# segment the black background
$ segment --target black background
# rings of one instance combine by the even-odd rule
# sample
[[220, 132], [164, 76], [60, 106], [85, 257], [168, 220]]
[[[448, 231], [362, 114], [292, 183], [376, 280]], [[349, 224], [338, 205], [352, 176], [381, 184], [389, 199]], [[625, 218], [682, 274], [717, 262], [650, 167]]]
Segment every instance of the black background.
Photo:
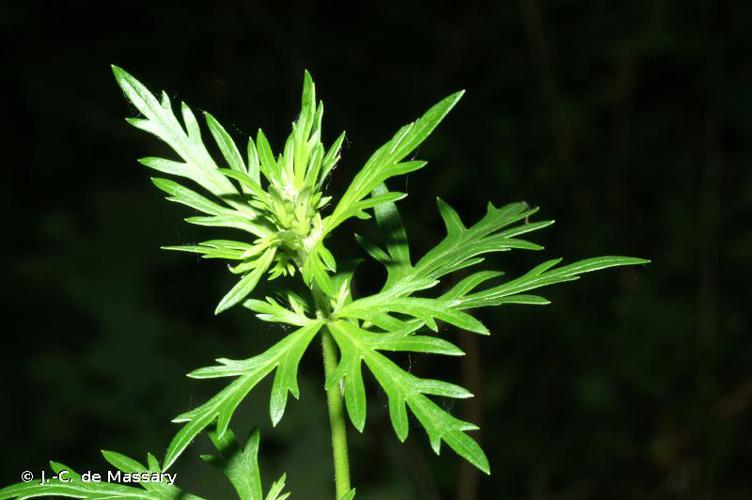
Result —
[[[543, 252], [506, 254], [488, 262], [513, 276], [549, 257], [576, 259], [608, 253], [650, 257], [651, 266], [602, 272], [544, 292], [554, 303], [542, 309], [516, 305], [477, 313], [494, 333], [487, 339], [445, 329], [469, 354], [461, 360], [401, 359], [413, 372], [462, 383], [478, 396], [451, 409], [482, 426], [479, 437], [492, 462], [493, 476], [481, 477], [447, 449], [434, 457], [421, 428], [414, 427], [405, 446], [398, 443], [388, 420], [385, 397], [371, 380], [367, 432], [350, 434], [354, 481], [362, 498], [534, 498], [539, 499], [642, 498], [748, 498], [752, 492], [752, 344], [748, 308], [750, 304], [752, 75], [748, 44], [752, 15], [750, 3], [654, 0], [604, 2], [520, 0], [516, 2], [313, 4], [218, 2], [195, 6], [180, 2], [4, 2], [0, 10], [3, 39], [3, 164], [0, 197], [3, 203], [2, 330], [3, 343], [0, 480], [15, 483], [23, 470], [39, 471], [52, 458], [80, 470], [107, 470], [97, 450], [111, 448], [142, 459], [148, 450], [161, 456], [175, 428], [168, 420], [210, 396], [220, 386], [185, 379], [183, 374], [220, 356], [247, 358], [280, 337], [278, 331], [239, 309], [214, 319], [212, 309], [232, 281], [221, 265], [158, 250], [159, 245], [202, 241], [208, 232], [181, 222], [188, 212], [162, 200], [135, 158], [165, 153], [161, 144], [122, 121], [133, 111], [114, 83], [108, 64], [120, 64], [151, 88], [214, 114], [239, 139], [262, 125], [274, 145], [281, 145], [297, 112], [303, 68], [311, 70], [325, 104], [325, 143], [347, 129], [349, 142], [329, 189], [339, 194], [372, 150], [441, 97], [463, 87], [468, 94], [419, 152], [430, 166], [391, 185], [410, 194], [401, 206], [416, 256], [444, 236], [433, 198], [439, 194], [473, 222], [486, 204], [526, 200], [558, 223], [532, 238], [546, 246]], [[284, 470], [295, 499], [331, 498], [331, 467], [319, 355], [311, 348], [301, 367], [301, 400], [292, 402], [282, 423], [272, 431], [267, 414], [268, 384], [254, 391], [233, 422], [244, 435], [253, 424], [262, 426], [262, 465], [267, 486]], [[179, 483], [208, 498], [232, 498], [220, 475], [197, 459], [208, 446], [202, 439], [178, 463]], [[361, 223], [351, 223], [333, 248], [338, 256], [359, 252], [349, 236]]]

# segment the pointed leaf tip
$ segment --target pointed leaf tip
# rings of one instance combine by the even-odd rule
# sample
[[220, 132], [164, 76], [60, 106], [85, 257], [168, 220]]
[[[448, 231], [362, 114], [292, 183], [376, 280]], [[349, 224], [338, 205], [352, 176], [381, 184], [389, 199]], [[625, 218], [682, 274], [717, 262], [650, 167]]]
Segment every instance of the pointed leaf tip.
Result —
[[111, 68], [116, 80], [119, 83], [126, 80], [134, 80], [133, 76], [121, 67], [120, 67], [112, 63]]
[[452, 101], [452, 105], [450, 106], [454, 106], [464, 95], [466, 91], [463, 89], [449, 95], [447, 99]]

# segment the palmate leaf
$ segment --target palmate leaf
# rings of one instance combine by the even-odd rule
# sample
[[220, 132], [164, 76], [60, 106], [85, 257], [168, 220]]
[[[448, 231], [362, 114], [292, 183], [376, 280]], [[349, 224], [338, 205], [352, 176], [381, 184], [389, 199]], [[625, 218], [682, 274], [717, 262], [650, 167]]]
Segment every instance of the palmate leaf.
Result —
[[[198, 496], [183, 491], [169, 482], [166, 477], [161, 476], [162, 469], [155, 457], [149, 453], [148, 458], [148, 467], [133, 459], [122, 454], [110, 451], [102, 451], [105, 460], [123, 474], [109, 478], [108, 472], [101, 473], [102, 482], [84, 481], [79, 474], [69, 467], [57, 462], [50, 462], [53, 473], [49, 475], [47, 481], [43, 483], [38, 480], [16, 484], [0, 489], [0, 500], [58, 496], [63, 497], [100, 500], [113, 498], [159, 500], [201, 500]], [[107, 481], [112, 480], [124, 479], [124, 474], [128, 474], [132, 480], [127, 482], [140, 482], [142, 488]]]
[[164, 461], [165, 468], [169, 468], [195, 438], [207, 427], [216, 421], [217, 437], [222, 438], [237, 407], [252, 389], [272, 371], [277, 370], [273, 385], [270, 403], [270, 414], [273, 424], [277, 424], [284, 414], [288, 392], [297, 398], [299, 394], [297, 383], [297, 371], [300, 360], [307, 347], [322, 325], [321, 321], [309, 320], [305, 326], [291, 333], [262, 354], [241, 361], [225, 359], [217, 359], [219, 365], [195, 370], [188, 375], [192, 378], [201, 379], [209, 378], [236, 377], [233, 382], [204, 404], [175, 418], [172, 422], [185, 424], [170, 442]]
[[260, 435], [258, 429], [254, 429], [245, 445], [241, 448], [232, 430], [228, 429], [221, 438], [216, 432], [210, 432], [209, 436], [215, 447], [219, 451], [219, 455], [201, 455], [202, 460], [220, 469], [231, 482], [240, 500], [284, 500], [291, 494], [282, 492], [286, 478], [284, 474], [272, 485], [267, 496], [263, 497], [263, 490], [258, 459]]

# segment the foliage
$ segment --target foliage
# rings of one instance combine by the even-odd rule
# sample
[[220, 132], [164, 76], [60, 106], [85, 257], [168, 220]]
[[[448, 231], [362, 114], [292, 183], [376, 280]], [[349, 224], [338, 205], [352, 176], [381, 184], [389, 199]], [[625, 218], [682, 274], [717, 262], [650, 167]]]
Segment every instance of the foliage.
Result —
[[[277, 156], [263, 131], [248, 140], [244, 156], [221, 123], [206, 112], [205, 121], [221, 159], [217, 162], [209, 152], [196, 117], [187, 105], [181, 102], [179, 119], [166, 92], [158, 100], [144, 85], [122, 69], [113, 67], [117, 82], [143, 118], [128, 118], [129, 123], [160, 138], [177, 154], [177, 159], [147, 157], [138, 162], [163, 174], [189, 180], [187, 185], [160, 176], [151, 180], [169, 199], [200, 213], [185, 220], [192, 224], [233, 229], [243, 236], [236, 240], [214, 239], [195, 244], [163, 247], [230, 262], [229, 271], [239, 277], [235, 285], [217, 302], [216, 314], [241, 304], [263, 320], [297, 327], [264, 352], [243, 360], [217, 359], [217, 365], [190, 372], [191, 378], [230, 378], [231, 382], [207, 402], [173, 419], [183, 425], [170, 443], [161, 467], [151, 455], [148, 469], [121, 455], [105, 454], [112, 464], [132, 471], [169, 469], [187, 448], [205, 429], [221, 455], [204, 459], [222, 468], [241, 498], [262, 498], [257, 464], [258, 432], [241, 451], [228, 427], [237, 408], [258, 383], [274, 372], [269, 411], [274, 426], [283, 419], [289, 394], [299, 398], [297, 377], [299, 362], [316, 336], [331, 337], [339, 350], [336, 368], [326, 371], [325, 388], [331, 394], [342, 394], [351, 423], [360, 432], [365, 427], [367, 394], [363, 378], [364, 365], [386, 393], [391, 422], [398, 439], [405, 441], [409, 428], [408, 408], [425, 430], [434, 451], [439, 454], [442, 441], [477, 468], [490, 475], [490, 465], [481, 447], [468, 433], [478, 427], [456, 418], [431, 397], [466, 398], [473, 396], [462, 387], [442, 380], [417, 377], [394, 362], [388, 352], [409, 352], [461, 356], [463, 351], [438, 335], [440, 321], [474, 334], [491, 334], [470, 310], [513, 303], [539, 305], [549, 303], [544, 297], [525, 293], [552, 284], [575, 280], [587, 272], [613, 267], [646, 263], [640, 258], [605, 256], [558, 267], [560, 259], [548, 260], [519, 277], [501, 282], [502, 273], [485, 270], [466, 271], [482, 263], [486, 254], [517, 249], [538, 251], [543, 247], [519, 237], [550, 225], [552, 221], [530, 222], [537, 209], [520, 202], [499, 207], [489, 204], [485, 216], [468, 227], [453, 208], [439, 198], [436, 202], [447, 231], [442, 241], [413, 263], [406, 233], [395, 203], [407, 194], [388, 190], [385, 181], [423, 168], [427, 163], [410, 157], [462, 97], [461, 91], [438, 102], [414, 122], [404, 126], [371, 156], [336, 203], [323, 191], [326, 181], [339, 159], [344, 133], [327, 150], [322, 141], [323, 104], [316, 100], [315, 86], [309, 74], [305, 72], [300, 113], [281, 151]], [[386, 268], [387, 278], [378, 293], [353, 297], [354, 269], [344, 269], [326, 245], [327, 238], [349, 218], [370, 219], [373, 214], [384, 244], [380, 245], [358, 235], [357, 240], [367, 253]], [[2, 491], [7, 497], [67, 491], [88, 499], [103, 495], [147, 495], [120, 485], [17, 485]], [[261, 280], [287, 280], [301, 276], [308, 295], [298, 295], [288, 280], [279, 286], [280, 294], [261, 300], [250, 296]], [[464, 269], [466, 276], [447, 291], [439, 291], [442, 280]], [[145, 486], [158, 489], [159, 498], [174, 498], [178, 491], [160, 484]], [[351, 499], [355, 494], [348, 484], [337, 484], [338, 497]], [[273, 486], [268, 498], [283, 498], [284, 477]]]

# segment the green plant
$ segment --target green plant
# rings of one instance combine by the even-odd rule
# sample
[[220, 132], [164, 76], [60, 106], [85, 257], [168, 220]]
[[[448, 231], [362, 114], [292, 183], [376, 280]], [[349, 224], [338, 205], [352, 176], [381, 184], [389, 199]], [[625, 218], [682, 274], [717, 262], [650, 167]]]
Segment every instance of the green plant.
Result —
[[[432, 448], [438, 454], [442, 441], [483, 472], [490, 473], [489, 461], [476, 441], [467, 433], [478, 428], [453, 416], [428, 397], [471, 398], [469, 391], [445, 381], [419, 378], [392, 361], [387, 353], [400, 351], [459, 356], [464, 353], [450, 342], [424, 330], [438, 332], [438, 320], [475, 334], [488, 335], [488, 329], [467, 310], [505, 304], [548, 304], [545, 298], [527, 293], [541, 287], [578, 279], [581, 274], [610, 267], [647, 263], [642, 259], [626, 257], [599, 257], [561, 266], [560, 259], [548, 260], [518, 278], [500, 282], [501, 272], [473, 271], [446, 291], [436, 292], [442, 279], [455, 272], [481, 263], [485, 254], [515, 249], [538, 250], [542, 247], [518, 237], [550, 225], [553, 221], [529, 222], [538, 209], [517, 202], [498, 208], [490, 204], [481, 220], [468, 227], [445, 201], [436, 200], [448, 233], [436, 246], [416, 261], [411, 258], [406, 232], [395, 202], [407, 195], [387, 190], [386, 180], [423, 168], [427, 162], [407, 159], [459, 101], [463, 92], [454, 93], [429, 109], [421, 118], [403, 127], [367, 161], [338, 201], [324, 194], [324, 184], [339, 159], [344, 133], [326, 150], [322, 141], [323, 104], [316, 101], [313, 80], [305, 72], [301, 110], [281, 153], [276, 156], [262, 130], [248, 142], [245, 156], [213, 115], [205, 114], [207, 126], [222, 156], [219, 166], [206, 148], [197, 119], [186, 104], [181, 105], [182, 125], [166, 93], [159, 100], [121, 68], [112, 68], [122, 90], [143, 117], [127, 119], [129, 123], [160, 138], [177, 153], [178, 160], [150, 157], [138, 161], [162, 174], [189, 179], [212, 198], [162, 176], [151, 180], [169, 199], [203, 214], [185, 219], [191, 224], [240, 230], [241, 240], [211, 240], [195, 245], [169, 246], [165, 249], [202, 254], [203, 258], [228, 260], [238, 281], [217, 304], [217, 314], [239, 304], [255, 313], [259, 319], [296, 327], [267, 351], [244, 360], [218, 359], [218, 364], [190, 372], [192, 379], [227, 378], [233, 380], [209, 401], [173, 419], [182, 426], [171, 441], [161, 464], [150, 454], [147, 467], [121, 455], [104, 451], [105, 459], [123, 472], [160, 474], [170, 468], [195, 438], [206, 430], [221, 456], [205, 460], [222, 467], [242, 500], [262, 498], [257, 459], [259, 434], [255, 432], [241, 450], [229, 426], [236, 408], [262, 379], [274, 373], [269, 410], [274, 426], [283, 418], [289, 394], [299, 398], [297, 375], [300, 360], [316, 337], [321, 338], [328, 408], [331, 427], [336, 491], [337, 498], [353, 498], [348, 462], [345, 412], [358, 432], [365, 428], [367, 399], [362, 373], [365, 366], [384, 390], [394, 431], [402, 442], [408, 435], [408, 407], [427, 434]], [[356, 235], [365, 252], [386, 268], [387, 277], [379, 293], [355, 298], [351, 292], [355, 266], [338, 263], [325, 241], [343, 223], [351, 218], [369, 219], [372, 213], [382, 237], [382, 245]], [[176, 498], [187, 495], [165, 481], [142, 482], [143, 489], [108, 483], [63, 482], [59, 479], [45, 484], [19, 484], [0, 490], [0, 498], [28, 497], [55, 494], [86, 498], [121, 497]], [[259, 281], [285, 279], [274, 297], [249, 298]], [[284, 476], [273, 487], [266, 499], [283, 498]], [[53, 462], [53, 472], [66, 468]]]

